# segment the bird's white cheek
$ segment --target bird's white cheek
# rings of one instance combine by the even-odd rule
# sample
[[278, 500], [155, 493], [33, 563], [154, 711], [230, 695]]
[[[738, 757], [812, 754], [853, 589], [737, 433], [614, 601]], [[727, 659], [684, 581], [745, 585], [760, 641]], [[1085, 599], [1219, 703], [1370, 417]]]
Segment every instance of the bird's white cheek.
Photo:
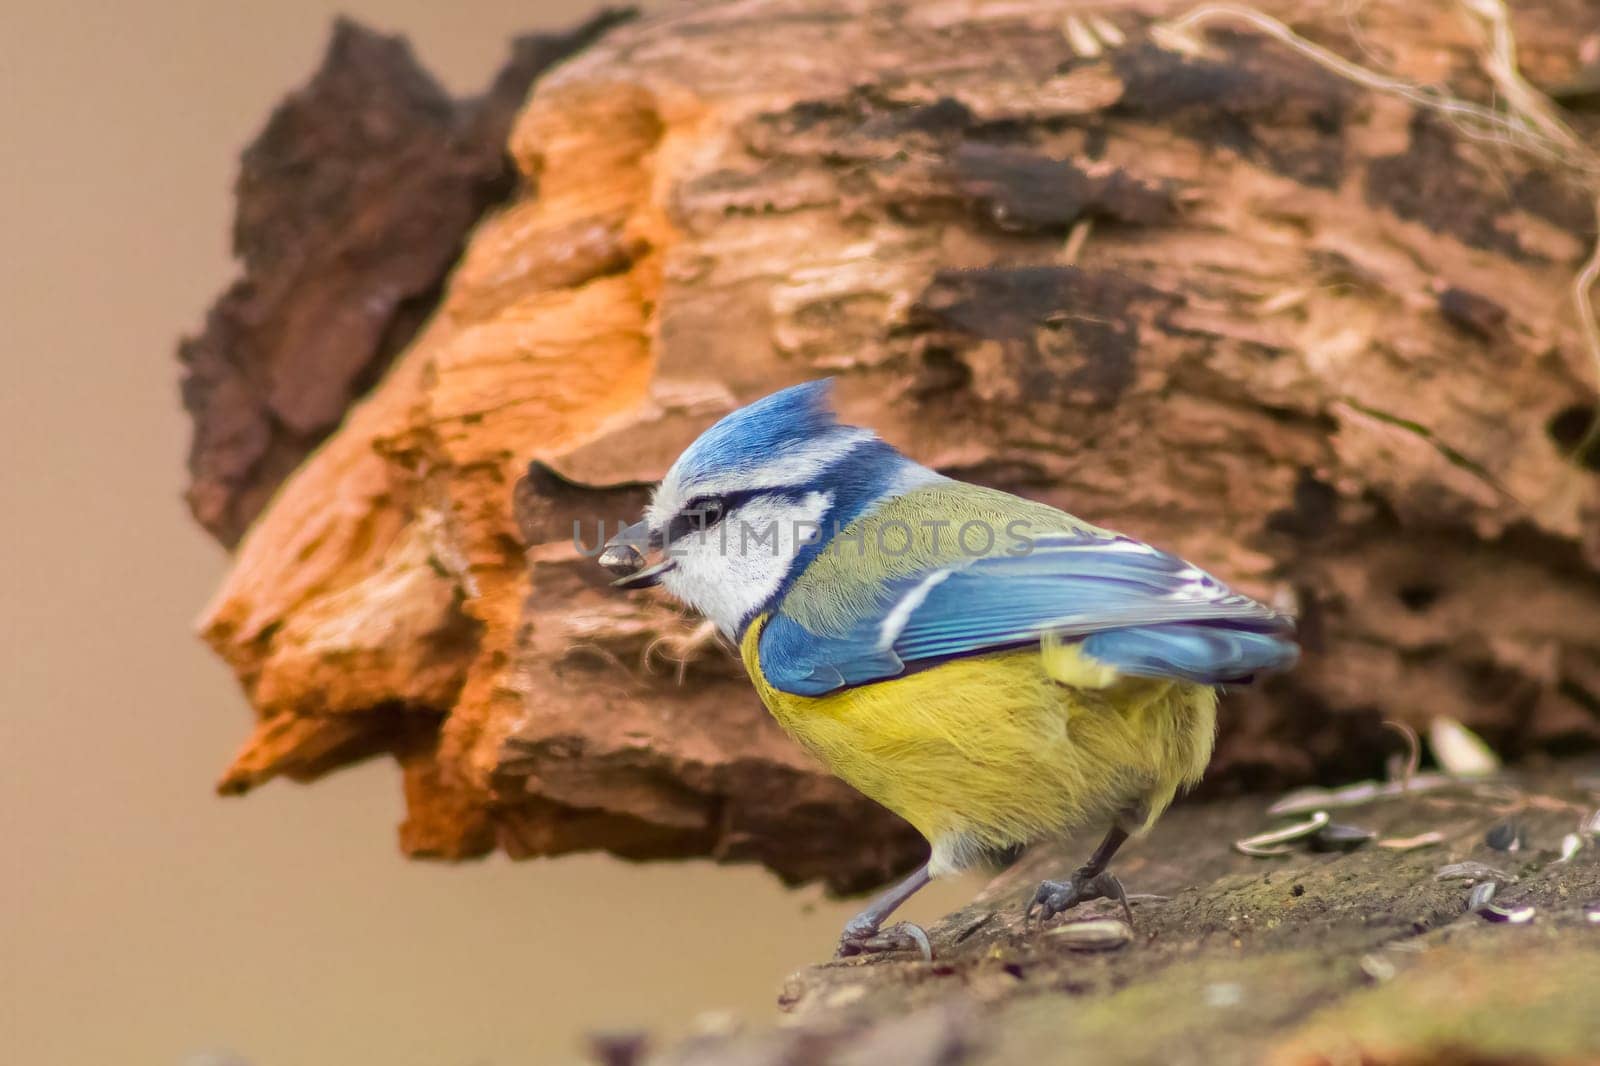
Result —
[[815, 492], [798, 501], [756, 501], [739, 510], [703, 538], [694, 535], [672, 546], [677, 565], [663, 577], [663, 587], [674, 596], [712, 621], [727, 637], [735, 636], [740, 623], [778, 591], [806, 539], [814, 536], [829, 503], [828, 495]]
[[730, 564], [730, 560], [716, 553], [696, 550], [679, 555], [678, 565], [666, 575], [663, 584], [668, 592], [711, 621], [726, 635], [732, 637], [742, 617], [763, 598], [756, 589], [745, 584]]

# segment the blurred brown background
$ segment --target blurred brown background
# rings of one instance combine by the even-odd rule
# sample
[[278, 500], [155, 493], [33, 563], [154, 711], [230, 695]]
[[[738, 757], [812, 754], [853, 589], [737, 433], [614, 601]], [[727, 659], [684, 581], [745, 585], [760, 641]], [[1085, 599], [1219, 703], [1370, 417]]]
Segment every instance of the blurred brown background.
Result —
[[[475, 91], [497, 68], [513, 33], [574, 22], [598, 4], [474, 0], [455, 6], [412, 0], [303, 0], [231, 5], [172, 0], [130, 6], [103, 1], [0, 8], [0, 82], [6, 97], [0, 170], [0, 315], [7, 382], [0, 394], [0, 433], [4, 433], [4, 705], [0, 728], [0, 819], [6, 857], [0, 892], [0, 1060], [28, 1064], [246, 1062], [260, 1064], [507, 1064], [577, 1059], [584, 1030], [635, 1025], [678, 1030], [704, 1011], [767, 1014], [784, 974], [825, 955], [851, 906], [784, 889], [762, 871], [683, 864], [641, 867], [593, 856], [515, 866], [501, 859], [457, 868], [404, 863], [389, 828], [400, 816], [398, 772], [389, 762], [366, 764], [307, 789], [278, 783], [241, 802], [215, 798], [210, 785], [247, 729], [249, 712], [227, 673], [189, 632], [226, 560], [190, 520], [180, 500], [187, 426], [179, 411], [173, 346], [233, 274], [227, 243], [236, 155], [283, 93], [309, 77], [336, 11], [410, 37], [424, 62], [456, 93]], [[956, 902], [971, 885], [952, 885], [918, 899], [908, 916], [929, 918]]]

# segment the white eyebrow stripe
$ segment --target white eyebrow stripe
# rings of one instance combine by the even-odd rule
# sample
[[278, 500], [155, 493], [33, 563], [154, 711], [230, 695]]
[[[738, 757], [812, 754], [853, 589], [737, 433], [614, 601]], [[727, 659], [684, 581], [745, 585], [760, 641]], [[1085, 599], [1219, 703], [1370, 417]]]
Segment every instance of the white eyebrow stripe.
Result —
[[799, 486], [808, 482], [860, 445], [876, 438], [876, 434], [867, 429], [851, 428], [832, 432], [825, 438], [797, 448], [789, 448], [782, 454], [756, 467], [733, 471], [723, 476], [694, 481], [682, 487], [685, 493], [695, 495], [724, 493], [758, 487], [779, 486]]
[[696, 496], [726, 494], [755, 489], [802, 488], [854, 449], [879, 438], [872, 430], [856, 427], [836, 427], [824, 437], [787, 450], [754, 468], [728, 470], [714, 476], [686, 481], [676, 464], [654, 491], [646, 510], [646, 517], [652, 528], [662, 527]]
[[952, 575], [954, 569], [941, 569], [931, 573], [897, 602], [884, 618], [880, 626], [878, 650], [885, 651], [892, 647], [908, 623], [911, 616], [925, 601], [934, 588]]

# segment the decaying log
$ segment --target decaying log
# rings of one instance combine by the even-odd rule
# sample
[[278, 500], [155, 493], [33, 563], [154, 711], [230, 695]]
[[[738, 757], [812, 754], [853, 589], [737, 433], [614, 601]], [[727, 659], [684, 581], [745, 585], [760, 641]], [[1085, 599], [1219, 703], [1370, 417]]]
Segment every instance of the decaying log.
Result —
[[321, 68], [306, 87], [283, 102], [243, 157], [233, 241], [245, 273], [214, 306], [201, 334], [182, 342], [183, 398], [196, 423], [191, 447], [189, 504], [199, 522], [232, 547], [281, 482], [338, 423], [352, 400], [378, 379], [433, 310], [446, 272], [481, 213], [513, 192], [514, 179], [503, 148], [513, 119], [536, 75], [626, 17], [609, 12], [565, 35], [529, 35], [513, 42], [509, 60], [480, 97], [453, 101], [416, 61], [404, 39], [384, 37], [343, 18], [337, 22]]
[[[519, 856], [603, 847], [624, 855], [757, 859], [787, 878], [861, 888], [912, 860], [921, 846], [904, 826], [819, 772], [769, 722], [728, 653], [660, 598], [617, 594], [575, 543], [634, 514], [678, 450], [717, 416], [782, 384], [834, 373], [843, 413], [941, 470], [1036, 497], [1178, 551], [1250, 592], [1299, 611], [1307, 656], [1295, 674], [1228, 696], [1212, 789], [1369, 771], [1395, 743], [1380, 723], [1455, 715], [1510, 755], [1600, 738], [1600, 488], [1593, 458], [1569, 454], [1594, 411], [1594, 383], [1565, 294], [1595, 234], [1588, 196], [1559, 166], [1470, 140], [1434, 114], [1342, 81], [1279, 44], [1247, 33], [1211, 35], [1200, 52], [1172, 51], [1150, 28], [1188, 5], [1170, 2], [1097, 3], [1087, 24], [1062, 0], [887, 5], [866, 0], [748, 0], [688, 6], [620, 27], [541, 80], [509, 133], [521, 188], [476, 228], [429, 321], [251, 526], [201, 628], [249, 691], [261, 724], [222, 782], [231, 791], [386, 749], [405, 767], [409, 853], [464, 857], [498, 845]], [[1282, 0], [1262, 8], [1344, 55], [1375, 47], [1399, 75], [1487, 100], [1472, 27], [1442, 2], [1363, 7], [1359, 42], [1343, 7]], [[259, 355], [300, 305], [276, 303], [245, 338], [216, 342], [252, 373], [338, 378], [318, 409], [335, 412], [373, 357], [369, 341]], [[1514, 24], [1528, 77], [1553, 86], [1576, 77], [1583, 33], [1600, 29], [1593, 5], [1574, 0], [1519, 11]], [[257, 424], [202, 396], [197, 457]], [[260, 499], [247, 490], [207, 518], [224, 533]]]

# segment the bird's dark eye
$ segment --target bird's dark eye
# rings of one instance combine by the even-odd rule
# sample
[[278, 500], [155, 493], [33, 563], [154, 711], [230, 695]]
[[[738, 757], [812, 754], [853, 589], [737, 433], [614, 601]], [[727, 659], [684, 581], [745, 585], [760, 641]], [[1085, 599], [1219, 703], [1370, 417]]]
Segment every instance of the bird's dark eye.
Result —
[[700, 497], [690, 503], [685, 512], [697, 518], [703, 528], [709, 528], [722, 520], [725, 515], [727, 507], [725, 500], [719, 496]]
[[695, 535], [702, 535], [720, 522], [726, 515], [729, 503], [724, 497], [707, 495], [693, 498], [671, 519], [666, 534], [666, 542], [676, 542]]

